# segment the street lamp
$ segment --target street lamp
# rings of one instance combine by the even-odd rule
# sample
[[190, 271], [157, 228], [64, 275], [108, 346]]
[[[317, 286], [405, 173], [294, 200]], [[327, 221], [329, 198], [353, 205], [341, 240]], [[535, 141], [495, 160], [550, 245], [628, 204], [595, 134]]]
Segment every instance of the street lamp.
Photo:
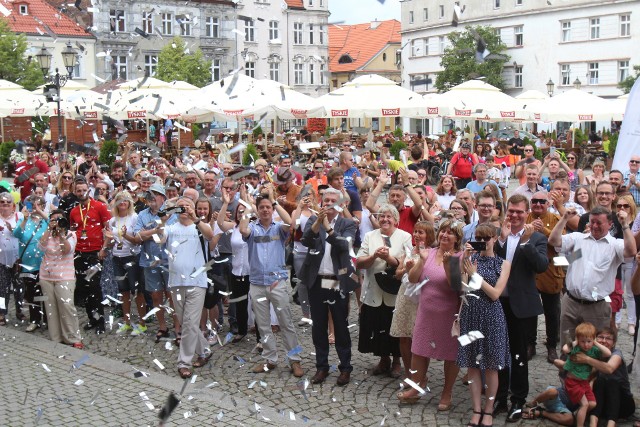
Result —
[[68, 150], [66, 138], [63, 134], [62, 125], [62, 118], [60, 100], [60, 90], [66, 84], [69, 79], [72, 79], [73, 70], [76, 64], [77, 52], [68, 41], [65, 49], [61, 52], [63, 63], [67, 71], [67, 75], [61, 75], [57, 67], [53, 76], [49, 74], [53, 56], [43, 45], [39, 53], [35, 55], [44, 77], [50, 84], [45, 85], [44, 93], [48, 101], [53, 101], [53, 95], [55, 95], [57, 106], [58, 128], [58, 143], [64, 142], [66, 151]]
[[578, 90], [580, 90], [582, 82], [581, 84], [581, 82], [578, 77], [573, 83], [574, 88]]
[[546, 84], [547, 92], [550, 97], [553, 95], [555, 85], [551, 78], [550, 78], [548, 82]]

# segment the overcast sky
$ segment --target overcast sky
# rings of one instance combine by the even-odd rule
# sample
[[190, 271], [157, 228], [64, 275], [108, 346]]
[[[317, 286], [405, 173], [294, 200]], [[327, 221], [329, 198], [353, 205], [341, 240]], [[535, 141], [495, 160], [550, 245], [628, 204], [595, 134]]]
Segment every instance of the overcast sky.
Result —
[[383, 5], [379, 0], [328, 0], [331, 14], [329, 18], [329, 23], [337, 23], [343, 20], [345, 24], [354, 24], [372, 21], [376, 19], [380, 21], [384, 20], [393, 19], [400, 20], [400, 4], [399, 0], [386, 0]]

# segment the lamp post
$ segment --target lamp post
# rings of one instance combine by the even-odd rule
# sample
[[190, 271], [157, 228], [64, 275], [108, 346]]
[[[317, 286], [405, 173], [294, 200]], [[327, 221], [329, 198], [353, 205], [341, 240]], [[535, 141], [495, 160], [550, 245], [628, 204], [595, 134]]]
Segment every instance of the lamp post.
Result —
[[48, 101], [52, 101], [55, 94], [57, 105], [58, 131], [58, 148], [60, 143], [64, 142], [65, 151], [68, 151], [66, 137], [63, 135], [61, 107], [60, 103], [61, 99], [60, 92], [62, 87], [66, 84], [69, 79], [72, 79], [73, 70], [76, 64], [77, 52], [68, 41], [65, 49], [61, 52], [63, 63], [67, 71], [67, 75], [61, 75], [56, 67], [54, 76], [49, 74], [53, 56], [43, 45], [39, 53], [35, 55], [44, 77], [50, 84], [44, 86], [44, 93]]
[[573, 83], [574, 88], [578, 90], [580, 90], [582, 82], [581, 84], [581, 82], [578, 77]]
[[548, 82], [546, 84], [547, 92], [550, 97], [553, 95], [554, 91], [555, 84], [554, 83], [550, 78]]

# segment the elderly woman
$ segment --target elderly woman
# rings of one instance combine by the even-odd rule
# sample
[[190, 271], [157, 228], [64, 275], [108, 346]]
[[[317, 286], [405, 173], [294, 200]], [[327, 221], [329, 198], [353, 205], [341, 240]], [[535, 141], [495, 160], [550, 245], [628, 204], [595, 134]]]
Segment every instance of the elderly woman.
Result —
[[588, 185], [594, 192], [597, 186], [601, 181], [605, 180], [604, 171], [605, 173], [605, 165], [603, 161], [598, 159], [593, 162], [592, 167], [593, 174], [584, 177], [583, 182], [584, 185]]
[[[399, 340], [389, 335], [396, 299], [396, 295], [385, 292], [381, 289], [376, 280], [375, 273], [383, 272], [389, 268], [397, 268], [400, 263], [399, 259], [405, 252], [405, 248], [411, 247], [411, 235], [397, 228], [399, 223], [399, 214], [396, 208], [389, 204], [381, 204], [377, 214], [380, 228], [372, 231], [365, 235], [360, 249], [357, 255], [356, 268], [365, 270], [361, 301], [360, 323], [361, 327], [359, 338], [358, 349], [361, 353], [372, 353], [380, 358], [378, 365], [373, 370], [373, 375], [390, 374], [398, 378], [402, 373], [400, 358]], [[393, 363], [389, 357], [393, 356]]]
[[[9, 303], [11, 285], [13, 278], [13, 267], [19, 255], [18, 239], [13, 236], [13, 230], [19, 221], [23, 219], [22, 213], [16, 212], [15, 205], [12, 194], [6, 193], [0, 193], [0, 297], [4, 298], [5, 306], [0, 308], [0, 326], [6, 325], [6, 316], [8, 312], [7, 308]], [[16, 312], [16, 316], [19, 320], [23, 320], [24, 316], [21, 309], [22, 301], [21, 287], [15, 286], [14, 292]]]
[[[405, 377], [410, 377], [412, 336], [416, 318], [418, 306], [416, 302], [406, 295], [408, 279], [406, 281], [403, 276], [403, 281], [400, 287], [396, 301], [396, 306], [391, 325], [390, 335], [399, 339], [400, 351], [405, 370]], [[411, 257], [406, 258], [396, 272], [396, 276], [401, 276], [409, 272], [415, 263], [415, 259], [419, 256], [420, 249], [431, 247], [435, 240], [435, 231], [433, 226], [430, 222], [424, 221], [420, 221], [414, 226], [413, 239], [415, 243], [415, 247], [411, 252]]]
[[[122, 295], [124, 322], [115, 333], [120, 334], [130, 332], [134, 337], [147, 331], [147, 327], [143, 318], [146, 314], [146, 305], [144, 297], [144, 282], [140, 280], [141, 274], [139, 263], [140, 246], [135, 241], [126, 231], [134, 229], [138, 216], [134, 211], [134, 204], [132, 196], [127, 191], [123, 191], [115, 197], [112, 210], [112, 217], [109, 221], [109, 230], [105, 230], [105, 246], [112, 249], [114, 277], [118, 285], [119, 291]], [[131, 325], [131, 296], [133, 292], [139, 316], [139, 323], [135, 327]]]
[[54, 210], [50, 216], [49, 226], [38, 242], [39, 248], [44, 254], [40, 268], [39, 282], [46, 299], [46, 311], [49, 334], [52, 341], [64, 343], [80, 349], [84, 348], [79, 333], [79, 323], [76, 308], [74, 304], [75, 279], [74, 254], [77, 238], [75, 233], [68, 230], [68, 223], [62, 210]]
[[[427, 381], [427, 375], [430, 359], [444, 360], [444, 373], [445, 381], [437, 411], [446, 411], [451, 408], [452, 391], [459, 369], [456, 363], [458, 348], [458, 341], [450, 332], [459, 309], [460, 300], [458, 293], [451, 288], [445, 266], [451, 256], [460, 251], [462, 240], [462, 226], [458, 220], [443, 220], [438, 230], [438, 246], [434, 248], [425, 248], [420, 250], [420, 257], [409, 273], [409, 282], [420, 283], [428, 278], [428, 282], [423, 285], [421, 289], [417, 315], [413, 333], [412, 352], [412, 380], [424, 388]], [[397, 398], [404, 403], [415, 403], [421, 396], [418, 390], [411, 388], [398, 394]]]

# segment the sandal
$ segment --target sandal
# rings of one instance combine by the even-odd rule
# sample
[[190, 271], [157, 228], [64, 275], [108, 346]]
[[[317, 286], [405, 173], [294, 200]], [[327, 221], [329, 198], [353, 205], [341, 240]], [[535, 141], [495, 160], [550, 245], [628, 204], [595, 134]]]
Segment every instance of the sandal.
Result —
[[156, 334], [155, 336], [155, 338], [156, 336], [155, 343], [161, 342], [159, 341], [163, 338], [169, 337], [169, 333], [168, 329], [162, 330], [163, 329], [159, 329]]
[[418, 391], [412, 388], [405, 391], [399, 392], [396, 395], [400, 403], [407, 404], [415, 404], [422, 396]]
[[439, 412], [443, 412], [448, 411], [452, 408], [452, 402], [446, 403], [448, 404], [440, 403], [438, 404], [437, 409]]
[[334, 334], [329, 334], [328, 339], [328, 341], [330, 345], [335, 344], [335, 339]]
[[176, 337], [174, 341], [175, 345], [179, 347], [181, 342], [181, 332], [177, 332], [176, 335]]
[[393, 363], [392, 366], [391, 370], [389, 374], [392, 378], [399, 378], [403, 376], [404, 372], [403, 368], [401, 363]]
[[479, 412], [474, 410], [473, 413], [474, 414], [476, 415], [480, 415], [480, 419], [479, 419], [478, 423], [473, 423], [469, 422], [467, 425], [467, 427], [479, 427], [483, 425], [482, 423], [481, 425], [484, 415], [485, 414], [481, 411]]
[[378, 365], [376, 365], [372, 371], [373, 376], [374, 375], [381, 375], [390, 372], [391, 366], [391, 361], [387, 359], [388, 360], [381, 360]]
[[1, 317], [0, 318], [0, 326], [5, 326], [7, 325], [7, 321], [5, 317], [3, 316]]
[[179, 368], [178, 371], [181, 378], [185, 379], [190, 378], [192, 377], [192, 373], [190, 369], [185, 367], [181, 368]]
[[522, 418], [524, 419], [535, 420], [540, 418], [541, 419], [545, 418], [543, 414], [543, 410], [539, 407], [533, 407], [535, 408], [531, 408], [527, 411], [523, 411], [522, 414]]
[[[480, 427], [493, 427], [493, 419], [494, 413], [492, 412], [490, 413], [483, 413], [483, 416], [480, 421], [479, 426]], [[489, 424], [485, 424], [483, 418], [485, 417], [491, 417], [491, 423]]]
[[213, 354], [212, 350], [211, 352], [207, 353], [205, 357], [198, 357], [196, 361], [192, 363], [192, 367], [199, 368], [205, 366], [209, 361]]

